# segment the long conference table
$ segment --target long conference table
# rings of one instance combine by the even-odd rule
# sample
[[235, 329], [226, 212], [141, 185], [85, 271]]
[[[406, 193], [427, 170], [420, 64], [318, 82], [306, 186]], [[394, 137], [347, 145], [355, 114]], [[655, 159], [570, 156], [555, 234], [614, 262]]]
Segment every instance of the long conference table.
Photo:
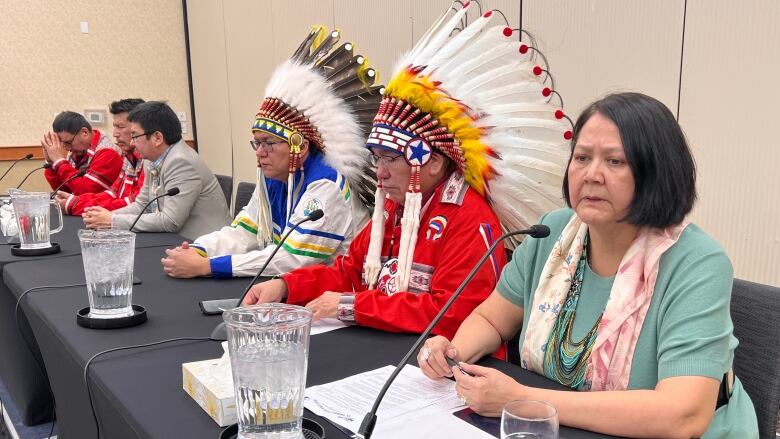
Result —
[[[133, 302], [147, 308], [148, 321], [136, 327], [111, 330], [86, 329], [76, 325], [76, 312], [89, 304], [85, 286], [31, 291], [22, 302], [21, 307], [39, 349], [55, 399], [59, 437], [65, 439], [97, 437], [96, 423], [93, 419], [84, 376], [84, 365], [93, 355], [106, 349], [153, 342], [180, 337], [207, 337], [221, 320], [221, 316], [203, 316], [196, 303], [201, 300], [238, 297], [248, 279], [171, 279], [164, 274], [159, 261], [166, 247], [181, 242], [182, 238], [165, 234], [138, 234], [135, 258], [135, 272], [142, 282], [133, 288]], [[223, 352], [218, 342], [205, 340], [173, 342], [155, 346], [107, 353], [93, 361], [89, 369], [89, 386], [102, 438], [217, 438], [222, 430], [182, 389], [182, 363], [219, 357]], [[387, 333], [366, 328], [351, 327], [311, 336], [307, 386], [326, 383], [390, 364], [396, 364], [415, 339], [415, 335]], [[0, 307], [6, 315], [5, 305], [19, 297], [25, 290], [43, 285], [64, 285], [84, 283], [82, 259], [74, 249], [57, 257], [47, 259], [5, 263], [2, 272], [5, 297]], [[479, 364], [497, 368], [528, 385], [565, 390], [559, 385], [515, 365], [486, 357]], [[328, 438], [347, 438], [346, 434], [328, 422], [306, 410], [305, 416], [315, 419], [324, 427]], [[593, 438], [607, 436], [561, 426], [560, 438]], [[63, 231], [62, 245], [68, 233], [76, 234], [74, 229]]]
[[[47, 376], [38, 366], [41, 362], [40, 354], [25, 314], [20, 307], [18, 327], [14, 313], [17, 299], [8, 289], [5, 282], [0, 282], [0, 376], [8, 391], [25, 424], [34, 425], [51, 419], [52, 411], [52, 403]], [[75, 216], [64, 216], [63, 230], [59, 233], [51, 235], [51, 241], [60, 245], [61, 251], [55, 254], [42, 256], [16, 256], [11, 253], [11, 246], [2, 236], [0, 244], [0, 271], [5, 265], [17, 262], [24, 262], [33, 269], [33, 280], [40, 273], [44, 273], [50, 262], [57, 259], [80, 254], [81, 250], [77, 234], [78, 230], [84, 228], [82, 218]], [[136, 248], [155, 247], [171, 247], [179, 244], [184, 240], [179, 235], [171, 233], [149, 233], [136, 235]], [[54, 278], [51, 284], [39, 283], [33, 286], [50, 285], [59, 285], [67, 283]], [[83, 283], [83, 271], [80, 264], [76, 269], [81, 270]]]

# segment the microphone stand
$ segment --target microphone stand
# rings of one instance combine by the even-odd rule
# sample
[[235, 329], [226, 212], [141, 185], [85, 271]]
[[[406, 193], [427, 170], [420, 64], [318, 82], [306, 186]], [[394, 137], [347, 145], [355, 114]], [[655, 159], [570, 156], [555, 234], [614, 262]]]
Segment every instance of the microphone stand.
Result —
[[50, 199], [53, 199], [56, 195], [58, 191], [62, 188], [68, 183], [77, 178], [82, 177], [87, 173], [87, 169], [82, 169], [77, 172], [77, 173], [66, 179], [57, 187], [55, 188], [50, 197]]
[[505, 240], [510, 237], [522, 234], [527, 234], [533, 237], [544, 237], [549, 235], [549, 228], [542, 225], [534, 225], [530, 229], [510, 232], [503, 235], [496, 240], [469, 273], [457, 289], [451, 296], [411, 348], [396, 367], [380, 391], [372, 407], [370, 412], [366, 414], [357, 433], [357, 437], [363, 439], [370, 439], [377, 420], [376, 414], [384, 396], [395, 379], [400, 373], [402, 369], [425, 341], [433, 329], [485, 262], [492, 254], [497, 246]]
[[[261, 268], [247, 286], [236, 304], [233, 299], [223, 299], [198, 302], [203, 314], [212, 315], [221, 313], [223, 309], [233, 308], [240, 306], [246, 296], [252, 287], [262, 274], [281, 247], [286, 240], [288, 236], [302, 224], [309, 221], [317, 221], [325, 214], [321, 209], [317, 209], [294, 224], [287, 231], [280, 240]], [[219, 329], [219, 324], [212, 334], [212, 337]]]
[[140, 219], [146, 212], [146, 209], [155, 201], [161, 198], [168, 196], [175, 196], [181, 191], [177, 188], [170, 188], [167, 192], [157, 196], [148, 201], [141, 211], [137, 216], [134, 221], [131, 225], [128, 230], [132, 232], [134, 227]]
[[9, 167], [3, 174], [4, 175], [0, 176], [0, 180], [1, 180], [6, 177], [6, 175], [10, 172], [13, 167], [21, 161], [29, 159], [33, 157], [33, 153], [28, 153], [28, 154], [21, 158], [14, 161]]
[[34, 169], [30, 171], [16, 187], [16, 189], [20, 189], [21, 187], [32, 174], [37, 171], [43, 169], [49, 169], [51, 168], [51, 164], [47, 163], [42, 166]]

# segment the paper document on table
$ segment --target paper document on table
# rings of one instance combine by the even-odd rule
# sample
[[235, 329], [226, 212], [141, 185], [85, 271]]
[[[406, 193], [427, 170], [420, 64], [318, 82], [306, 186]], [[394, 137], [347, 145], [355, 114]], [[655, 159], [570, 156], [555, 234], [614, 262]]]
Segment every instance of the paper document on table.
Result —
[[346, 327], [347, 325], [340, 320], [336, 318], [322, 318], [324, 319], [312, 320], [310, 334], [314, 335]]
[[[304, 406], [316, 414], [324, 417], [356, 433], [364, 417], [370, 410], [382, 386], [395, 367], [389, 365], [375, 370], [366, 372], [327, 384], [311, 387], [306, 389]], [[431, 380], [424, 376], [418, 367], [407, 365], [398, 376], [383, 399], [377, 415], [384, 427], [399, 421], [407, 422], [412, 419], [434, 411], [450, 412], [455, 408], [462, 406], [455, 393], [455, 383], [449, 379]]]

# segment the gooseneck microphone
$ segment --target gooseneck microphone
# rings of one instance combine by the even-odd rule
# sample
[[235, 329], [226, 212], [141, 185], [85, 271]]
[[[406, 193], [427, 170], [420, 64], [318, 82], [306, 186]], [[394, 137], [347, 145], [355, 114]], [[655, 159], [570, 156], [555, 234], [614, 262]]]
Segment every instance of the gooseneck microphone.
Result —
[[6, 176], [15, 165], [21, 161], [27, 160], [33, 158], [33, 153], [29, 153], [23, 157], [16, 160], [15, 160], [3, 174], [4, 175], [0, 176], [0, 180], [1, 180], [6, 177]]
[[492, 254], [500, 243], [510, 237], [523, 234], [527, 235], [534, 238], [543, 238], [549, 236], [550, 230], [548, 226], [539, 224], [531, 226], [529, 229], [511, 232], [509, 232], [499, 237], [491, 246], [465, 278], [464, 280], [441, 309], [404, 357], [387, 380], [378, 395], [374, 403], [370, 412], [366, 414], [357, 433], [357, 437], [364, 439], [370, 439], [377, 420], [376, 414], [384, 396], [396, 377], [407, 363], [411, 356], [415, 354], [428, 337], [430, 333], [460, 294], [470, 282], [484, 263]]
[[49, 169], [52, 167], [51, 163], [46, 163], [42, 166], [34, 169], [30, 171], [16, 187], [16, 189], [20, 189], [21, 187], [32, 174], [37, 171], [43, 169]]
[[233, 299], [223, 299], [198, 302], [203, 313], [207, 315], [221, 314], [223, 309], [229, 309], [240, 306], [246, 296], [252, 287], [262, 274], [276, 254], [293, 230], [297, 229], [300, 225], [308, 221], [316, 221], [323, 217], [324, 213], [322, 209], [317, 209], [294, 224], [288, 230], [282, 237], [259, 271], [252, 279], [237, 302]]
[[153, 198], [144, 206], [142, 210], [137, 216], [133, 222], [128, 230], [133, 232], [133, 228], [140, 219], [146, 212], [146, 209], [154, 202], [159, 199], [163, 197], [169, 196], [173, 196], [177, 195], [180, 191], [178, 187], [175, 187], [170, 189], [166, 192]]
[[[201, 301], [199, 305], [203, 313], [207, 315], [220, 314], [225, 309], [231, 309], [241, 305], [241, 304], [252, 287], [262, 274], [292, 231], [296, 229], [302, 224], [308, 221], [316, 221], [323, 217], [324, 213], [322, 209], [317, 209], [295, 223], [288, 229], [267, 259], [261, 268], [252, 279], [237, 302], [233, 299], [228, 299], [205, 301]], [[217, 338], [217, 334], [220, 329], [219, 325], [212, 333], [212, 337]], [[219, 324], [224, 326], [224, 323]]]
[[57, 192], [61, 189], [68, 183], [77, 178], [82, 177], [88, 172], [88, 169], [82, 169], [77, 172], [77, 173], [66, 179], [59, 185], [55, 188], [50, 197], [50, 199], [52, 199], [56, 196]]

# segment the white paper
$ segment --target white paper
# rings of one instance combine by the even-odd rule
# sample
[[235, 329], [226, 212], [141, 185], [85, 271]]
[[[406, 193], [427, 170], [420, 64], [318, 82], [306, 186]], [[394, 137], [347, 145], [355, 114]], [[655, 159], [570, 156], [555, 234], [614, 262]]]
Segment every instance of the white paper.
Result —
[[323, 319], [313, 320], [311, 324], [310, 335], [314, 335], [319, 334], [346, 327], [347, 325], [340, 320], [336, 318], [325, 318]]
[[[424, 376], [418, 367], [407, 365], [398, 376], [383, 399], [378, 412], [377, 432], [394, 430], [390, 427], [400, 422], [406, 424], [415, 419], [435, 413], [450, 413], [455, 409], [463, 406], [457, 398], [454, 388], [456, 383], [447, 379], [431, 380]], [[343, 426], [353, 432], [357, 432], [365, 414], [369, 412], [382, 386], [394, 369], [390, 365], [323, 385], [306, 388], [305, 407], [315, 413]], [[453, 416], [449, 415], [456, 422], [462, 422]]]

